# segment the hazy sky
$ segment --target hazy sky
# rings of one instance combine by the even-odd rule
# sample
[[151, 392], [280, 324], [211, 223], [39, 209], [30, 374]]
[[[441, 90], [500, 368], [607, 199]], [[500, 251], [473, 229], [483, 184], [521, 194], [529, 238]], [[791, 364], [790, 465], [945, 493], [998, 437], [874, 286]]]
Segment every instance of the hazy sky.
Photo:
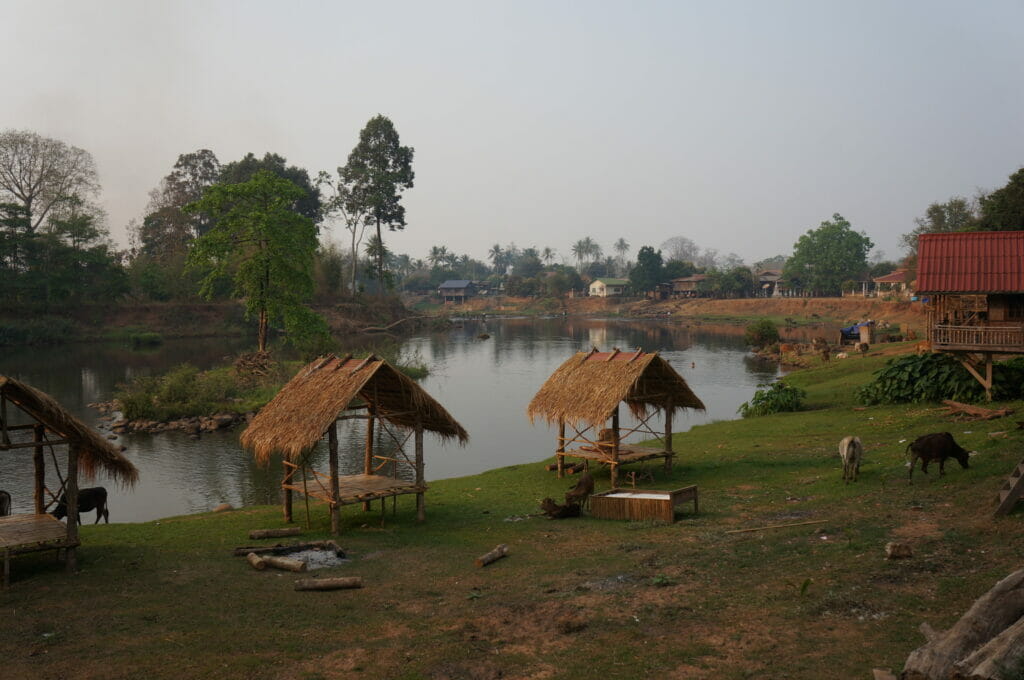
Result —
[[[1024, 162], [1024, 2], [863, 1], [749, 2], [448, 1], [374, 2], [203, 2], [0, 0], [0, 52], [3, 56], [0, 128], [30, 129], [89, 150], [98, 163], [112, 235], [124, 244], [128, 220], [141, 217], [151, 191], [182, 153], [211, 148], [223, 162], [272, 150], [314, 174], [343, 165], [366, 121], [380, 112], [393, 120], [404, 144], [415, 147], [415, 187], [405, 194], [408, 228], [385, 239], [391, 249], [422, 258], [433, 244], [483, 259], [492, 243], [553, 248], [571, 261], [570, 243], [590, 235], [610, 254], [613, 241], [623, 236], [635, 250], [678, 235], [751, 261], [790, 251], [798, 236], [839, 211], [891, 258], [901, 254], [896, 241], [931, 202], [1001, 187]], [[325, 232], [343, 241], [341, 226]]]

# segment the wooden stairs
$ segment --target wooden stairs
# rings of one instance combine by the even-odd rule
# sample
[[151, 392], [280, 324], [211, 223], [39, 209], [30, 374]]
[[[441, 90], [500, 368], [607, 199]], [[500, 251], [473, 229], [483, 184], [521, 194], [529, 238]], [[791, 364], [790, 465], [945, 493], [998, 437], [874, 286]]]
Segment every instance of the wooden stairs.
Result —
[[999, 503], [995, 513], [997, 516], [1006, 515], [1010, 513], [1024, 493], [1024, 461], [1020, 461], [1004, 483], [999, 492]]

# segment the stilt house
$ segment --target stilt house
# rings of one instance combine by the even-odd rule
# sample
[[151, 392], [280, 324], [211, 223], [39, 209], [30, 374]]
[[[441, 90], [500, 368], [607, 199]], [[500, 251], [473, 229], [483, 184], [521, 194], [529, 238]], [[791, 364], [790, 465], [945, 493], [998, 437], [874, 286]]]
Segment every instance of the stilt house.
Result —
[[917, 296], [927, 298], [927, 337], [934, 351], [947, 352], [955, 356], [984, 387], [991, 399], [993, 355], [1024, 353], [1024, 231], [980, 232], [926, 234], [919, 236], [917, 284]]
[[[79, 481], [82, 477], [91, 478], [100, 470], [113, 479], [129, 487], [137, 481], [139, 471], [113, 445], [66, 410], [50, 396], [16, 379], [0, 375], [0, 455], [14, 455], [31, 450], [34, 469], [33, 512], [0, 517], [0, 549], [4, 562], [3, 583], [6, 588], [9, 581], [10, 558], [17, 554], [43, 550], [63, 550], [67, 569], [72, 572], [77, 569], [76, 550], [80, 543], [78, 529], [78, 501]], [[63, 492], [67, 499], [67, 519], [65, 524], [46, 513], [47, 507], [58, 500]], [[54, 493], [46, 484], [46, 451], [50, 454], [58, 484]], [[66, 447], [66, 470], [62, 476], [55, 447]], [[28, 491], [4, 487], [13, 496]]]
[[[457, 439], [463, 445], [468, 442], [468, 434], [454, 418], [416, 383], [383, 360], [373, 355], [360, 359], [327, 355], [302, 368], [256, 416], [241, 437], [242, 446], [253, 452], [258, 463], [267, 466], [273, 453], [283, 455], [284, 474], [283, 481], [285, 519], [292, 522], [292, 493], [297, 492], [329, 503], [332, 533], [337, 534], [340, 528], [340, 506], [361, 502], [367, 510], [371, 501], [407, 494], [417, 494], [417, 520], [425, 519], [424, 495], [427, 489], [424, 477], [423, 435], [425, 431], [433, 432], [443, 440]], [[337, 420], [355, 420], [367, 422], [362, 474], [341, 476], [339, 472]], [[306, 477], [310, 469], [309, 456], [314, 446], [326, 434], [328, 438], [329, 470], [327, 474], [313, 470], [312, 480]], [[375, 449], [375, 431], [377, 427], [397, 448], [390, 456]], [[414, 448], [412, 458], [404, 449], [411, 437]]]
[[[532, 423], [538, 416], [559, 427], [556, 456], [559, 478], [564, 474], [564, 459], [568, 457], [609, 465], [612, 488], [617, 487], [620, 465], [654, 459], [664, 459], [664, 468], [670, 471], [675, 453], [672, 446], [673, 413], [686, 408], [704, 411], [705, 406], [668, 362], [656, 353], [645, 353], [641, 350], [601, 352], [594, 350], [577, 353], [560, 366], [543, 385], [528, 406], [527, 413]], [[624, 402], [639, 424], [627, 430], [620, 428], [620, 405]], [[656, 443], [642, 446], [622, 442], [626, 437], [633, 434], [648, 435], [656, 439]], [[648, 423], [658, 413], [664, 415], [664, 432], [655, 432]], [[566, 427], [571, 427], [575, 433], [567, 436]]]

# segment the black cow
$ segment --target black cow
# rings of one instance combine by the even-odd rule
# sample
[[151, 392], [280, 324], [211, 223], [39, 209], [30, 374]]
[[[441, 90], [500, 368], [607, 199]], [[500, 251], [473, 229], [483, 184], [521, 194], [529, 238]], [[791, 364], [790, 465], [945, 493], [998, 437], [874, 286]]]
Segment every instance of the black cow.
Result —
[[944, 463], [947, 458], [951, 457], [956, 459], [964, 469], [969, 468], [969, 452], [957, 444], [949, 432], [922, 435], [908, 445], [907, 450], [910, 454], [910, 468], [908, 478], [911, 482], [915, 462], [919, 457], [921, 461], [921, 469], [923, 473], [927, 473], [928, 464], [936, 459], [939, 463], [940, 476], [944, 475]]
[[11, 495], [7, 492], [0, 489], [0, 516], [6, 516], [11, 514]]
[[[109, 523], [109, 512], [107, 506], [107, 490], [103, 487], [79, 488], [78, 495], [78, 523], [82, 524], [81, 513], [95, 509], [97, 514], [94, 524], [98, 524], [101, 517], [104, 519], [105, 523]], [[63, 519], [67, 514], [66, 494], [62, 495], [53, 514], [57, 519]]]

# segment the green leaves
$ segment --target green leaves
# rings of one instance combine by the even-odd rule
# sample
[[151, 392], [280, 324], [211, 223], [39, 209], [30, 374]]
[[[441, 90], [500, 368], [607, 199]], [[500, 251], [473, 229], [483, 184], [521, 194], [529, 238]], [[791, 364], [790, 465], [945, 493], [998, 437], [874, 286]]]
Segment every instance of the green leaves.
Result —
[[761, 319], [756, 322], [747, 326], [745, 330], [745, 340], [746, 344], [755, 348], [759, 349], [771, 344], [779, 342], [780, 337], [776, 326], [768, 319]]
[[[936, 402], [946, 399], [969, 402], [982, 400], [985, 395], [982, 387], [957, 360], [946, 354], [906, 355], [889, 361], [883, 368], [876, 372], [874, 381], [856, 391], [858, 400], [866, 405], [891, 404], [914, 402]], [[1024, 384], [1024, 358], [1018, 358], [997, 364], [993, 369], [994, 397], [998, 399], [1019, 398]]]
[[780, 379], [773, 383], [761, 384], [755, 394], [751, 401], [741, 404], [738, 411], [744, 418], [762, 416], [780, 412], [797, 411], [803, 409], [803, 400], [806, 396], [806, 392], [799, 388], [787, 384]]
[[867, 254], [875, 244], [863, 233], [855, 232], [847, 220], [836, 212], [831, 221], [823, 221], [817, 230], [810, 230], [795, 243], [793, 256], [786, 263], [784, 275], [792, 287], [798, 287], [816, 294], [833, 295], [839, 294], [844, 281], [862, 276], [867, 268]]

